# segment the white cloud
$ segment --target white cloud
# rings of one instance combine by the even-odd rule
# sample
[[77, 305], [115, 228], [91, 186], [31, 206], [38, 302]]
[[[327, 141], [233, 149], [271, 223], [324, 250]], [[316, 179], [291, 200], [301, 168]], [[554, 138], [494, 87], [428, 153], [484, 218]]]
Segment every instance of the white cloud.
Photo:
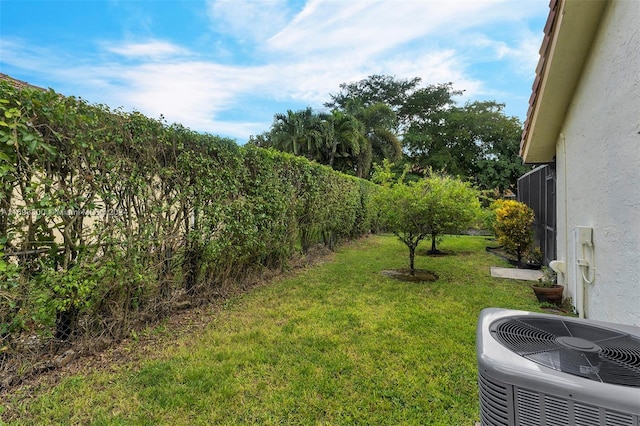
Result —
[[279, 30], [287, 21], [289, 8], [287, 0], [265, 0], [259, 1], [237, 0], [209, 0], [207, 8], [208, 15], [217, 31], [230, 35], [241, 41], [263, 41]]
[[242, 68], [225, 66], [202, 62], [185, 62], [174, 64], [145, 64], [135, 68], [126, 70], [122, 74], [122, 78], [126, 81], [127, 89], [122, 95], [130, 104], [135, 105], [158, 114], [162, 113], [175, 119], [189, 122], [209, 117], [233, 105], [235, 97], [255, 87], [262, 80], [257, 70], [250, 70]]
[[475, 96], [480, 90], [482, 86], [482, 82], [477, 79], [467, 75], [464, 63], [460, 60], [458, 52], [453, 49], [447, 49], [439, 51], [431, 51], [419, 56], [414, 56], [409, 53], [392, 57], [383, 62], [384, 70], [393, 70], [398, 77], [407, 78], [412, 78], [419, 75], [424, 84], [454, 83], [454, 88], [460, 90], [464, 90], [463, 99]]
[[[37, 71], [44, 70], [51, 71], [49, 60], [53, 58], [50, 50], [45, 47], [31, 45], [25, 40], [8, 37], [3, 35], [0, 39], [0, 64], [3, 65], [2, 72], [8, 72], [4, 70], [5, 66], [31, 71]], [[65, 53], [60, 53], [58, 56], [62, 59]]]
[[184, 55], [188, 53], [188, 51], [174, 44], [158, 40], [153, 40], [145, 42], [105, 45], [107, 51], [129, 58], [154, 59], [161, 59], [177, 55]]
[[[267, 47], [272, 50], [298, 55], [330, 51], [350, 51], [354, 53], [364, 52], [372, 54], [408, 40], [416, 36], [407, 17], [421, 13], [425, 8], [416, 8], [417, 2], [407, 2], [402, 4], [403, 13], [398, 13], [399, 8], [392, 3], [366, 2], [361, 1], [338, 3], [312, 0], [305, 8], [288, 26], [268, 40]], [[421, 28], [417, 36], [425, 31]]]
[[[304, 105], [320, 108], [339, 87], [340, 83], [356, 81], [373, 74], [387, 74], [402, 78], [421, 77], [425, 84], [453, 82], [456, 89], [465, 89], [464, 101], [492, 91], [487, 82], [477, 76], [473, 68], [481, 61], [498, 62], [504, 68], [528, 77], [534, 71], [541, 34], [533, 34], [526, 29], [516, 32], [510, 40], [492, 34], [492, 29], [504, 22], [525, 27], [524, 19], [544, 9], [538, 1], [381, 1], [365, 0], [343, 1], [309, 0], [296, 16], [291, 5], [284, 1], [234, 1], [218, 0], [207, 3], [208, 13], [222, 44], [226, 36], [251, 46], [262, 56], [262, 65], [226, 65], [203, 59], [208, 55], [159, 38], [136, 39], [130, 36], [124, 41], [98, 44], [102, 50], [85, 57], [82, 64], [70, 61], [57, 51], [35, 48], [5, 38], [1, 39], [2, 63], [53, 76], [63, 93], [79, 95], [93, 101], [140, 111], [154, 118], [162, 114], [171, 122], [178, 122], [195, 130], [229, 135], [243, 142], [250, 135], [267, 131], [276, 109], [263, 116], [225, 119], [227, 110], [251, 110], [250, 102]], [[224, 45], [231, 51], [235, 46]]]
[[133, 66], [84, 67], [66, 71], [66, 77], [70, 78], [91, 75], [91, 79], [82, 88], [83, 98], [114, 106], [121, 106], [126, 110], [137, 110], [153, 118], [162, 115], [170, 122], [177, 122], [195, 130], [228, 135], [243, 140], [249, 136], [243, 132], [249, 127], [255, 135], [255, 123], [225, 123], [219, 118], [224, 111], [237, 107], [238, 97], [252, 91], [259, 91], [259, 87], [265, 85], [260, 70], [226, 66], [203, 62], [192, 61], [188, 62], [169, 63], [149, 62]]
[[509, 61], [512, 65], [513, 70], [525, 76], [529, 77], [535, 75], [535, 70], [539, 57], [539, 49], [542, 36], [533, 34], [529, 31], [523, 31], [522, 34], [515, 35], [509, 42], [492, 38], [486, 34], [478, 33], [473, 37], [473, 41], [469, 46], [477, 49], [473, 54], [478, 58], [483, 58], [484, 61]]
[[475, 93], [481, 83], [465, 74], [464, 65], [457, 59], [455, 50], [444, 50], [424, 52], [416, 56], [415, 52], [400, 51], [396, 54], [379, 58], [375, 57], [354, 61], [353, 56], [346, 52], [339, 55], [311, 57], [304, 61], [286, 63], [281, 66], [265, 67], [261, 69], [268, 84], [261, 89], [275, 98], [288, 98], [301, 102], [306, 101], [309, 106], [319, 107], [329, 99], [329, 94], [338, 92], [340, 83], [362, 80], [372, 74], [393, 75], [399, 78], [411, 78], [420, 76], [425, 84], [430, 84], [455, 82], [456, 88], [466, 89], [468, 93]]
[[392, 48], [412, 40], [430, 35], [438, 37], [442, 34], [450, 35], [464, 29], [478, 26], [495, 19], [502, 19], [506, 13], [502, 6], [504, 0], [484, 1], [479, 0], [473, 1], [361, 1], [343, 2], [320, 0], [310, 0], [304, 10], [284, 29], [269, 39], [268, 46], [275, 51], [284, 51], [294, 54], [303, 54], [333, 50], [364, 50], [372, 54]]
[[536, 34], [528, 33], [518, 42], [518, 44], [515, 49], [510, 50], [510, 56], [515, 60], [516, 64], [515, 69], [521, 74], [530, 77], [532, 80], [535, 75], [535, 70], [540, 57], [539, 52], [542, 37]]

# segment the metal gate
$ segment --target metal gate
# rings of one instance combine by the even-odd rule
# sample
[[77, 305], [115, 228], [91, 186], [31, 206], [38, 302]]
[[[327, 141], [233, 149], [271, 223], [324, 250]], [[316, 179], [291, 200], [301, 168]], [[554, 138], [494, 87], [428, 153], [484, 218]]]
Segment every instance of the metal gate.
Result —
[[534, 232], [535, 245], [539, 247], [543, 254], [543, 264], [548, 265], [550, 261], [556, 259], [556, 237], [557, 233], [556, 226], [556, 176], [555, 165], [554, 163], [538, 167], [529, 172], [518, 179], [517, 187], [518, 201], [525, 203], [533, 209], [535, 213]]

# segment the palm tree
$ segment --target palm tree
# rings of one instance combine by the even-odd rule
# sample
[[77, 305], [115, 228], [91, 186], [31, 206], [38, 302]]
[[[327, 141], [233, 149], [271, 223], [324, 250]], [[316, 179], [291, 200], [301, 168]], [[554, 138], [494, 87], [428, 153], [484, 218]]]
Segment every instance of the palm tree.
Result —
[[315, 114], [311, 108], [309, 106], [305, 109], [294, 112], [288, 109], [286, 114], [274, 114], [274, 123], [271, 130], [266, 137], [270, 142], [264, 145], [271, 146], [279, 150], [292, 153], [296, 155], [304, 156], [312, 160], [320, 161], [320, 153], [324, 143], [325, 131], [320, 114]]
[[363, 125], [366, 142], [361, 148], [358, 159], [358, 170], [356, 175], [362, 177], [368, 177], [373, 162], [380, 163], [386, 158], [393, 162], [397, 161], [401, 158], [403, 153], [401, 140], [396, 136], [394, 131], [397, 121], [396, 115], [392, 109], [387, 105], [383, 103], [377, 103], [366, 107], [354, 102], [347, 104], [347, 108]]
[[310, 107], [296, 112], [288, 110], [286, 114], [275, 114], [272, 130], [254, 141], [262, 146], [270, 146], [282, 151], [293, 153], [329, 166], [335, 169], [364, 178], [368, 177], [373, 161], [380, 162], [385, 158], [395, 161], [402, 157], [402, 145], [392, 130], [395, 125], [396, 118], [391, 108], [384, 104], [375, 104], [365, 108], [352, 102], [345, 111], [335, 110], [330, 113], [314, 113]]
[[335, 138], [332, 146], [329, 165], [333, 167], [336, 157], [340, 157], [346, 159], [351, 159], [357, 157], [361, 151], [364, 139], [364, 125], [354, 116], [340, 111], [334, 110], [331, 114], [331, 119], [333, 123]]
[[331, 137], [330, 129], [325, 122], [322, 114], [316, 114], [309, 106], [307, 108], [298, 112], [302, 125], [302, 139], [304, 146], [304, 155], [310, 160], [314, 160], [322, 164], [326, 164], [323, 160], [324, 145], [327, 143], [326, 139]]
[[274, 122], [271, 133], [271, 146], [279, 150], [286, 152], [290, 152], [296, 155], [300, 155], [300, 145], [302, 141], [304, 129], [301, 114], [288, 109], [286, 114], [278, 113], [274, 115]]

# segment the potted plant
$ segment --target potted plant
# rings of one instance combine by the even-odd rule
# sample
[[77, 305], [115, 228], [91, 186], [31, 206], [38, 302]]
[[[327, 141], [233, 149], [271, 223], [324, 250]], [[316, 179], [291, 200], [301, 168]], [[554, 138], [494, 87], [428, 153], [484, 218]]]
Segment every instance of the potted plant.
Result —
[[562, 303], [564, 287], [557, 284], [557, 274], [550, 268], [546, 266], [542, 268], [543, 275], [538, 280], [537, 284], [532, 285], [532, 288], [537, 298], [540, 303], [546, 302], [561, 306]]

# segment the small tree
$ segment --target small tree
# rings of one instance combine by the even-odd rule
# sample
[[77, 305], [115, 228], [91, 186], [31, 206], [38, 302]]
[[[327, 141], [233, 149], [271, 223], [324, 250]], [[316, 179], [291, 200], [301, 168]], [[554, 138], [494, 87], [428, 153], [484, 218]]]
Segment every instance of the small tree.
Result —
[[462, 229], [477, 218], [480, 211], [478, 193], [468, 184], [457, 179], [433, 173], [431, 177], [416, 182], [404, 183], [404, 174], [397, 183], [391, 185], [383, 176], [391, 176], [389, 172], [391, 165], [387, 162], [381, 167], [377, 167], [373, 179], [386, 188], [378, 194], [378, 201], [383, 225], [397, 236], [409, 249], [410, 273], [415, 274], [414, 262], [416, 247], [426, 237], [432, 236], [432, 250], [436, 251], [436, 242], [437, 238], [447, 232], [451, 232]]
[[457, 233], [467, 228], [475, 222], [480, 216], [481, 211], [478, 191], [472, 187], [470, 183], [443, 174], [431, 173], [430, 177], [426, 178], [424, 185], [424, 202], [428, 210], [425, 219], [428, 223], [430, 237], [432, 242], [430, 254], [440, 253], [437, 249], [437, 241], [445, 234]]
[[415, 252], [419, 242], [429, 235], [430, 231], [429, 224], [427, 220], [428, 207], [424, 201], [424, 181], [406, 184], [402, 181], [386, 188], [378, 193], [378, 204], [380, 209], [381, 221], [384, 227], [395, 234], [409, 249], [409, 258], [410, 274], [415, 276]]
[[530, 207], [523, 203], [512, 200], [500, 201], [496, 213], [496, 218], [494, 226], [494, 230], [498, 241], [504, 248], [508, 252], [516, 255], [518, 263], [520, 263], [524, 254], [529, 250], [533, 242], [533, 234], [532, 227], [534, 220], [534, 212]]

